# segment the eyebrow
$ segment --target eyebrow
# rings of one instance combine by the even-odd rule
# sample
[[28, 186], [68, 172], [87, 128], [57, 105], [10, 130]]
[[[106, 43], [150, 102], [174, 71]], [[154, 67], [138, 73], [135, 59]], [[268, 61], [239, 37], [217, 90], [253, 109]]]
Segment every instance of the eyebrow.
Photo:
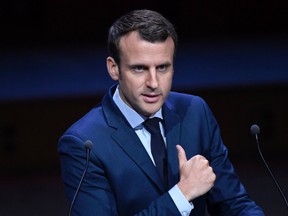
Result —
[[[140, 64], [134, 63], [136, 64], [126, 65], [130, 68], [141, 67], [145, 68], [149, 68], [150, 67], [145, 64], [139, 63]], [[156, 66], [156, 67], [165, 66], [169, 67], [170, 65], [171, 67], [172, 63], [168, 61], [157, 65]]]
[[131, 64], [133, 65], [128, 65], [128, 68], [133, 69], [137, 67], [142, 67], [146, 69], [146, 68], [150, 68], [144, 64]]
[[157, 67], [162, 66], [167, 66], [168, 67], [172, 65], [172, 63], [170, 62], [167, 62], [157, 65]]

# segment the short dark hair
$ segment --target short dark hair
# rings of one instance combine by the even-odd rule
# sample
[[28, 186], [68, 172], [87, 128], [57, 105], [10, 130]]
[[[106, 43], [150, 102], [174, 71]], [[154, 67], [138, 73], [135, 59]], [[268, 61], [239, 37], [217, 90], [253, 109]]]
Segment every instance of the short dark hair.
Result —
[[162, 42], [166, 40], [169, 36], [173, 39], [175, 47], [175, 53], [178, 41], [177, 34], [174, 27], [170, 21], [169, 21], [158, 12], [144, 9], [142, 10], [135, 10], [128, 13], [122, 16], [117, 20], [114, 23], [109, 29], [108, 40], [108, 50], [118, 65], [120, 64], [120, 57], [119, 42], [121, 37], [126, 34], [133, 31], [137, 31], [141, 38], [149, 42]]

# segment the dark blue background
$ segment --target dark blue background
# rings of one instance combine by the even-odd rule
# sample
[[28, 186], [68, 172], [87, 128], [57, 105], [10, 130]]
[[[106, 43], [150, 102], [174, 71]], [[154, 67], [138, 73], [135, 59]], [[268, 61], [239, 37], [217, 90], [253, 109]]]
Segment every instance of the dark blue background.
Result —
[[[0, 78], [1, 82], [0, 89], [0, 100], [9, 100], [60, 97], [72, 95], [90, 95], [104, 92], [112, 83], [111, 79], [106, 71], [106, 58], [108, 53], [103, 49], [93, 47], [91, 48], [67, 50], [63, 49], [53, 50], [31, 50], [11, 51], [7, 52], [1, 56]], [[270, 40], [268, 41], [252, 41], [247, 42], [239, 41], [228, 42], [224, 41], [204, 41], [192, 42], [179, 48], [176, 58], [175, 65], [174, 89], [197, 89], [221, 87], [234, 87], [246, 85], [283, 84], [288, 83], [288, 46], [287, 41], [278, 41]]]
[[0, 190], [0, 215], [67, 215], [67, 206], [60, 175], [59, 161], [56, 149], [58, 139], [68, 126], [78, 119], [99, 102], [102, 95], [113, 83], [105, 70], [107, 29], [120, 15], [133, 9], [144, 8], [157, 10], [173, 22], [179, 35], [179, 46], [175, 62], [174, 90], [198, 94], [208, 102], [219, 123], [224, 141], [230, 151], [230, 157], [249, 193], [264, 209], [267, 215], [284, 215], [286, 211], [284, 204], [278, 192], [258, 155], [254, 138], [248, 133], [251, 123], [258, 123], [261, 128], [260, 141], [269, 163], [284, 189], [284, 194], [288, 193], [287, 183], [288, 107], [287, 103], [288, 85], [288, 0], [218, 0], [181, 0], [177, 1], [157, 0], [134, 1], [46, 0], [11, 0], [0, 2], [0, 151]]

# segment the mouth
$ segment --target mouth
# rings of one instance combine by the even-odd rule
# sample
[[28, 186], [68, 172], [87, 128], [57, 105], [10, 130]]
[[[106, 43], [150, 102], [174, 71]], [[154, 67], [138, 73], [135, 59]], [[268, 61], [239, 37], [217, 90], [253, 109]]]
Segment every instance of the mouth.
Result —
[[147, 103], [154, 103], [158, 102], [160, 98], [160, 94], [155, 94], [156, 93], [152, 94], [142, 94], [143, 98], [143, 100]]

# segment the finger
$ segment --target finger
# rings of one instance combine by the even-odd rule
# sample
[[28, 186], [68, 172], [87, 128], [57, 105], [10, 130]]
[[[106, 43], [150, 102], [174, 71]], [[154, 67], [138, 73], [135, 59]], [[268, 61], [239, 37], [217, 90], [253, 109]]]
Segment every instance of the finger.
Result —
[[176, 148], [178, 153], [179, 167], [182, 167], [183, 166], [186, 161], [187, 163], [187, 159], [185, 151], [182, 147], [183, 146], [177, 145], [176, 144]]
[[200, 155], [196, 155], [191, 158], [192, 159], [195, 161], [201, 162], [201, 164], [208, 166], [209, 166], [209, 162], [204, 156]]

